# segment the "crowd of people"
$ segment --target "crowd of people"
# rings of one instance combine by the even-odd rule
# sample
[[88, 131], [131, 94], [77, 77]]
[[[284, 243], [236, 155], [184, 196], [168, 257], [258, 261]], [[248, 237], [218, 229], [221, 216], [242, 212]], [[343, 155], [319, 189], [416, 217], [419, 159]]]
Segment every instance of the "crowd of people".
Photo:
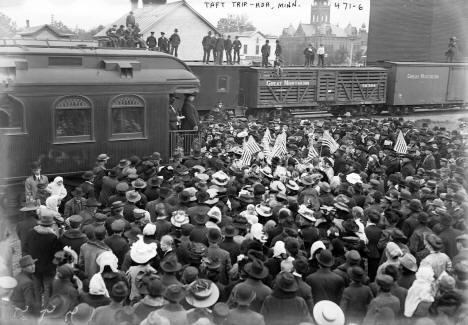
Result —
[[[348, 118], [318, 121], [275, 120], [263, 121], [240, 118], [199, 128], [200, 138], [193, 142], [193, 153], [186, 157], [176, 154], [171, 161], [163, 161], [157, 152], [144, 157], [123, 157], [116, 166], [110, 166], [108, 154], [98, 155], [95, 166], [82, 175], [82, 184], [68, 193], [59, 176], [49, 184], [38, 163], [33, 164], [31, 176], [24, 182], [27, 200], [18, 215], [16, 226], [20, 256], [12, 262], [12, 275], [0, 277], [1, 322], [52, 324], [140, 324], [144, 325], [233, 324], [253, 325], [340, 324], [468, 324], [468, 261], [466, 151], [465, 132], [462, 128], [451, 130], [394, 118], [377, 120]], [[279, 136], [285, 136], [287, 152], [277, 155], [268, 154]], [[262, 148], [245, 163], [244, 152], [254, 139]], [[407, 144], [407, 154], [393, 151], [400, 130]], [[340, 146], [334, 149], [325, 139], [329, 133]]]
[[126, 25], [119, 25], [121, 26], [114, 25], [105, 32], [108, 39], [110, 47], [146, 48], [151, 51], [158, 51], [170, 54], [178, 58], [178, 50], [181, 40], [178, 29], [176, 27], [173, 33], [168, 39], [165, 35], [165, 32], [160, 32], [161, 36], [157, 40], [154, 34], [156, 33], [152, 31], [150, 36], [147, 37], [146, 42], [143, 38], [143, 35], [132, 11], [131, 11], [126, 18]]

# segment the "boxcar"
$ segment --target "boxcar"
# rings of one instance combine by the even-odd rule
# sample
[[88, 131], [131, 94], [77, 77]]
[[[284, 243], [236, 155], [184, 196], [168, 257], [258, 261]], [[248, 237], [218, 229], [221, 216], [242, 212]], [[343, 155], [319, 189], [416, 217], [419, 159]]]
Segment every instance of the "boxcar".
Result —
[[309, 109], [320, 107], [329, 109], [333, 113], [338, 113], [345, 105], [347, 110], [356, 108], [362, 105], [383, 105], [385, 100], [387, 77], [387, 70], [378, 67], [362, 68], [284, 68], [280, 74], [270, 68], [252, 68], [241, 70], [239, 94], [246, 99], [246, 104], [250, 109], [273, 108]]
[[239, 106], [243, 106], [243, 102], [242, 98], [239, 98], [239, 72], [241, 68], [245, 68], [245, 66], [235, 65], [207, 65], [200, 62], [186, 62], [194, 74], [198, 77], [201, 82], [200, 89], [200, 93], [196, 97], [194, 102], [199, 111], [203, 112], [208, 111], [217, 105], [218, 102], [222, 102], [225, 108], [231, 108]]
[[379, 62], [379, 65], [388, 69], [388, 79], [387, 104], [392, 111], [404, 109], [408, 108], [412, 109], [420, 107], [425, 108], [446, 108], [454, 106], [461, 106], [466, 105], [468, 93], [468, 63], [443, 63], [421, 62], [388, 62]]
[[43, 173], [50, 175], [84, 171], [93, 166], [95, 158], [99, 153], [108, 153], [111, 157], [110, 165], [117, 164], [119, 158], [133, 155], [145, 155], [155, 151], [161, 152], [164, 158], [168, 156], [168, 101], [170, 93], [189, 93], [199, 91], [199, 81], [182, 61], [162, 53], [137, 50], [42, 48], [12, 46], [0, 48], [0, 69], [1, 73], [0, 96], [0, 184], [13, 181], [22, 181], [30, 171], [30, 163], [37, 160], [42, 163]]

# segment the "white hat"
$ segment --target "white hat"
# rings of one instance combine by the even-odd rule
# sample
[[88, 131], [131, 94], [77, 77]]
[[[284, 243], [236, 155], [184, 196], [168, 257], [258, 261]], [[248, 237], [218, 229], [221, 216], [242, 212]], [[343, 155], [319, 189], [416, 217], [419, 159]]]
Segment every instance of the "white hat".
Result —
[[258, 215], [265, 217], [268, 217], [272, 215], [272, 210], [270, 206], [262, 204], [258, 204], [255, 209]]
[[286, 193], [286, 186], [280, 181], [274, 180], [276, 181], [272, 181], [269, 186], [270, 190], [276, 191], [277, 192]]
[[345, 317], [343, 312], [339, 306], [335, 303], [331, 301], [327, 300], [322, 300], [315, 304], [313, 311], [313, 315], [315, 320], [318, 325], [345, 325]]
[[137, 263], [143, 264], [146, 263], [157, 255], [156, 248], [157, 250], [157, 244], [153, 242], [148, 244], [147, 244], [143, 241], [143, 237], [142, 235], [138, 235], [138, 239], [131, 247], [130, 252], [130, 256], [133, 261]]
[[186, 212], [182, 210], [177, 210], [172, 213], [171, 222], [175, 227], [180, 228], [181, 226], [190, 222], [190, 220]]
[[260, 223], [256, 223], [251, 226], [250, 233], [253, 237], [254, 238], [262, 242], [266, 242], [267, 238], [263, 231], [263, 225]]
[[15, 278], [8, 276], [1, 276], [0, 279], [0, 288], [5, 289], [12, 289], [16, 287], [17, 285], [17, 281]]
[[326, 249], [326, 247], [322, 241], [315, 241], [312, 245], [310, 249], [310, 258], [308, 259], [312, 260], [315, 253], [318, 249]]
[[143, 229], [143, 235], [149, 236], [153, 236], [155, 234], [156, 230], [156, 225], [152, 223], [147, 223]]
[[357, 183], [362, 183], [362, 180], [360, 175], [356, 173], [351, 173], [346, 176], [346, 180], [351, 184], [353, 185]]
[[276, 241], [274, 246], [273, 249], [273, 257], [278, 257], [283, 254], [287, 254], [285, 247], [285, 243], [282, 241]]
[[210, 188], [205, 191], [210, 195], [210, 199], [207, 200], [203, 203], [210, 204], [208, 205], [216, 204], [219, 200], [218, 196], [217, 198], [218, 192], [217, 190], [213, 188]]
[[226, 186], [229, 180], [229, 176], [227, 174], [222, 171], [219, 171], [211, 175], [212, 180], [210, 181], [214, 184], [220, 186]]
[[108, 296], [108, 291], [106, 287], [105, 283], [100, 273], [95, 273], [91, 278], [89, 284], [89, 293], [93, 295], [103, 295]]
[[237, 137], [242, 138], [244, 138], [248, 136], [248, 132], [244, 130], [245, 131], [242, 131], [238, 133], [237, 132]]
[[96, 257], [96, 262], [100, 268], [99, 272], [102, 273], [106, 265], [110, 266], [111, 270], [114, 272], [118, 272], [118, 258], [114, 255], [112, 251], [105, 251], [98, 255], [97, 259]]
[[208, 217], [218, 220], [215, 222], [217, 223], [221, 222], [222, 218], [222, 214], [220, 209], [218, 207], [214, 206], [207, 212]]
[[303, 204], [299, 206], [298, 212], [301, 216], [310, 221], [315, 222], [316, 220], [316, 218], [314, 216], [314, 211], [308, 208]]

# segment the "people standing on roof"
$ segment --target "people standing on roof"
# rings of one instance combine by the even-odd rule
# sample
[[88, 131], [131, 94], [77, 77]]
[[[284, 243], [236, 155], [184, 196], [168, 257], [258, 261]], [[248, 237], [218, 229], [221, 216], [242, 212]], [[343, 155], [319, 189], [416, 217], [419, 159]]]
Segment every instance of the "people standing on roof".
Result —
[[219, 34], [218, 33], [214, 33], [216, 34], [211, 38], [211, 51], [213, 51], [213, 62], [215, 65], [218, 61], [217, 60], [217, 53], [216, 46]]
[[269, 40], [266, 40], [264, 46], [263, 44], [261, 48], [262, 58], [262, 67], [268, 67], [269, 65], [268, 59], [270, 55], [271, 49], [270, 50]]
[[455, 37], [451, 37], [449, 41], [448, 48], [448, 49], [445, 53], [446, 58], [447, 56], [447, 62], [449, 62], [450, 63], [455, 61], [458, 53], [457, 40], [457, 38]]
[[202, 39], [202, 45], [204, 53], [203, 58], [203, 63], [204, 63], [208, 64], [210, 59], [211, 46], [211, 42], [212, 36], [211, 37], [212, 32], [208, 30], [208, 34]]
[[126, 24], [127, 28], [129, 27], [134, 28], [136, 22], [135, 18], [133, 14], [133, 11], [130, 11], [126, 18]]
[[218, 37], [216, 43], [216, 49], [215, 47], [216, 53], [217, 64], [222, 65], [223, 63], [223, 55], [225, 43], [225, 40], [224, 35], [222, 35], [218, 34]]
[[[234, 63], [240, 64], [240, 49], [242, 48], [242, 44], [239, 39], [239, 36], [235, 36], [235, 39], [232, 44], [234, 52], [234, 59], [233, 57]], [[237, 56], [237, 61], [236, 59]]]
[[178, 28], [174, 29], [174, 33], [170, 36], [169, 40], [170, 50], [170, 54], [176, 56], [174, 57], [178, 57], [178, 48], [181, 42], [181, 41], [180, 37], [178, 33]]
[[165, 33], [163, 32], [161, 32], [161, 37], [158, 38], [158, 43], [159, 51], [166, 53], [169, 53], [169, 40], [165, 37]]
[[146, 44], [148, 47], [150, 51], [155, 51], [157, 46], [157, 40], [154, 35], [154, 31], [152, 31], [150, 36], [146, 39]]
[[224, 46], [226, 54], [226, 60], [227, 64], [233, 64], [232, 61], [232, 47], [233, 45], [230, 34], [229, 36], [228, 34], [227, 38], [224, 43]]
[[319, 66], [324, 67], [324, 65], [325, 49], [323, 45], [324, 44], [320, 44], [319, 48], [317, 49], [318, 61], [317, 66]]
[[308, 47], [304, 50], [305, 62], [304, 66], [307, 67], [313, 66], [314, 59], [315, 57], [315, 53], [316, 51], [312, 44], [313, 43], [309, 43]]

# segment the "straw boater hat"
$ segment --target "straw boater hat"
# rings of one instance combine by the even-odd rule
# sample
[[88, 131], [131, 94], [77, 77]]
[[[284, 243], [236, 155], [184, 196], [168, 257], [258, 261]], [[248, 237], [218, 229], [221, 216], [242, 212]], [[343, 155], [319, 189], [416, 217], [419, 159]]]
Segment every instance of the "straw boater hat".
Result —
[[229, 176], [222, 171], [219, 171], [211, 175], [212, 180], [211, 181], [212, 183], [219, 186], [226, 186], [229, 180]]
[[288, 180], [287, 184], [286, 182], [286, 187], [290, 189], [291, 190], [295, 191], [299, 190], [300, 187], [299, 186], [294, 180]]
[[345, 322], [345, 316], [343, 312], [339, 306], [335, 303], [331, 301], [327, 300], [322, 300], [315, 304], [313, 311], [313, 315], [315, 320], [318, 325], [343, 325]]
[[141, 195], [137, 192], [133, 190], [129, 191], [128, 191], [125, 193], [127, 201], [134, 203], [135, 203], [141, 200]]
[[133, 261], [137, 263], [142, 264], [146, 263], [150, 260], [156, 256], [156, 254], [157, 244], [153, 242], [148, 244], [147, 244], [143, 241], [143, 237], [142, 235], [138, 235], [138, 239], [131, 247], [130, 252], [130, 256]]
[[218, 196], [217, 198], [218, 191], [214, 189], [210, 188], [206, 191], [209, 194], [210, 198], [208, 200], [204, 201], [205, 204], [212, 205], [216, 204], [219, 200]]
[[172, 213], [171, 222], [175, 227], [179, 228], [183, 225], [189, 223], [190, 221], [189, 217], [185, 211], [181, 210], [177, 210]]
[[269, 217], [272, 216], [272, 211], [271, 207], [265, 204], [258, 204], [255, 208], [256, 211], [258, 215], [265, 217]]
[[308, 208], [304, 205], [300, 205], [298, 210], [298, 214], [299, 214], [306, 219], [312, 222], [315, 222], [316, 220], [316, 218], [314, 216], [314, 211]]
[[192, 306], [196, 308], [205, 308], [210, 307], [216, 303], [219, 297], [220, 293], [218, 287], [212, 281], [205, 279], [198, 279], [190, 284], [188, 288], [187, 296], [185, 298], [187, 303]]

